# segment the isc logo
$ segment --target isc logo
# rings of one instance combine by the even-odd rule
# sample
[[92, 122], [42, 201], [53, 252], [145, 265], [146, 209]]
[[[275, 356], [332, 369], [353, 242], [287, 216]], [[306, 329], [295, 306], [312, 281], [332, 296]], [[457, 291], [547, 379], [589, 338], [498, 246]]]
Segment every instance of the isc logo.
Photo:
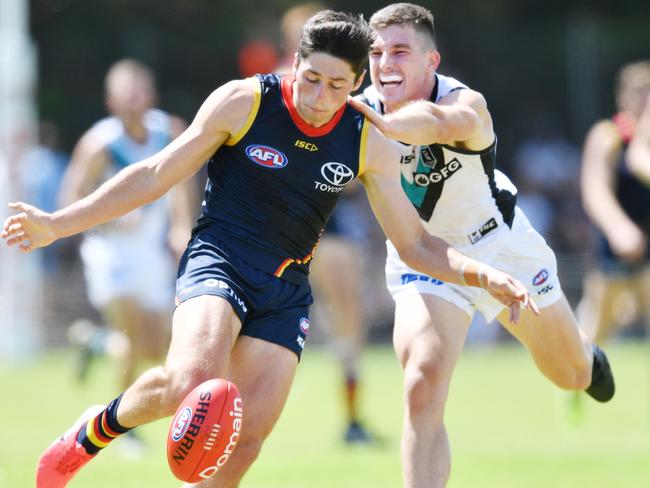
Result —
[[246, 148], [246, 154], [248, 158], [257, 164], [268, 168], [277, 169], [282, 168], [288, 164], [288, 158], [283, 153], [271, 147], [263, 145], [251, 145]]
[[319, 150], [318, 149], [318, 147], [313, 143], [301, 140], [297, 139], [299, 140], [296, 140], [295, 145], [296, 147], [301, 148], [307, 150], [311, 152]]

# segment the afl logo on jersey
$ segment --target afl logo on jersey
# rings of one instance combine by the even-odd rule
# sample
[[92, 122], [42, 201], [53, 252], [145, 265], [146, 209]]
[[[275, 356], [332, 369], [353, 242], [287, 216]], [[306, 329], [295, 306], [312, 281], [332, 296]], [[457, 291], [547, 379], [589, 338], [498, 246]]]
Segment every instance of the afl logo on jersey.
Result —
[[323, 165], [321, 169], [321, 174], [328, 183], [340, 187], [344, 186], [354, 178], [354, 174], [352, 170], [344, 164], [336, 162], [328, 162]]
[[271, 147], [263, 145], [251, 145], [246, 148], [246, 154], [250, 160], [259, 165], [273, 169], [277, 169], [285, 167], [288, 163], [288, 159], [285, 154]]

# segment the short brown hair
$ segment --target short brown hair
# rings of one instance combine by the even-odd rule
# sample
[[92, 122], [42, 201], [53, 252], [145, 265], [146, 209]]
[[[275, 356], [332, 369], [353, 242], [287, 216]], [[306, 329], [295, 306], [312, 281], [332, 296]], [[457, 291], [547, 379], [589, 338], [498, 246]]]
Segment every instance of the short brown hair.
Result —
[[298, 61], [305, 59], [314, 52], [322, 52], [341, 59], [349, 63], [357, 78], [362, 74], [367, 62], [370, 47], [374, 41], [375, 35], [362, 16], [358, 16], [348, 13], [324, 10], [311, 17], [305, 24], [303, 28], [298, 48]]
[[409, 3], [394, 3], [383, 8], [374, 13], [370, 19], [369, 23], [372, 29], [377, 30], [385, 28], [391, 25], [412, 25], [416, 31], [431, 40], [434, 46], [437, 46], [435, 31], [433, 14], [427, 9], [421, 6]]

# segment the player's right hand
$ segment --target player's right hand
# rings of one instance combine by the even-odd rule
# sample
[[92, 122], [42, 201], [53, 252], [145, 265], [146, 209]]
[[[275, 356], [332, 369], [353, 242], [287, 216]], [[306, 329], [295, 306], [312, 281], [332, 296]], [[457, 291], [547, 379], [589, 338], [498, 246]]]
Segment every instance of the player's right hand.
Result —
[[513, 323], [518, 323], [521, 309], [529, 309], [536, 315], [540, 315], [540, 311], [537, 305], [530, 296], [528, 291], [522, 283], [508, 274], [491, 267], [485, 266], [484, 270], [484, 278], [479, 277], [479, 281], [481, 285], [490, 295], [509, 308], [509, 320]]
[[33, 206], [20, 202], [8, 204], [8, 206], [13, 209], [20, 212], [10, 216], [5, 220], [0, 237], [5, 240], [8, 246], [18, 245], [21, 252], [29, 252], [35, 249], [47, 246], [57, 239], [51, 221], [51, 214], [43, 211]]

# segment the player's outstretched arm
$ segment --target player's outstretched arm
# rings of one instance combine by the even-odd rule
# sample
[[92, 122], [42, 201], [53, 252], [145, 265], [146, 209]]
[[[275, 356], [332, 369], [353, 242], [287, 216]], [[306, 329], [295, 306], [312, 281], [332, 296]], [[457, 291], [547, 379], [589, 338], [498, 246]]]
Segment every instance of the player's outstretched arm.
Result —
[[514, 323], [518, 320], [521, 306], [532, 309], [536, 313], [540, 312], [525, 288], [520, 282], [509, 275], [489, 266], [469, 258], [450, 246], [444, 241], [427, 233], [424, 228], [415, 210], [401, 188], [399, 176], [399, 157], [394, 147], [375, 129], [371, 126], [368, 136], [366, 168], [361, 177], [374, 213], [384, 232], [395, 246], [402, 260], [411, 267], [447, 282], [485, 288], [492, 296], [510, 308], [510, 318]]
[[634, 135], [630, 142], [629, 149], [627, 153], [627, 163], [630, 170], [633, 173], [650, 187], [650, 94], [646, 100], [644, 109], [636, 127]]
[[460, 141], [476, 141], [481, 149], [492, 143], [494, 139], [491, 118], [484, 98], [480, 93], [467, 89], [463, 89], [452, 92], [437, 103], [424, 100], [413, 101], [388, 114], [380, 114], [357, 98], [350, 99], [350, 105], [365, 115], [388, 138], [410, 144], [427, 145], [435, 143], [450, 144]]
[[194, 174], [204, 163], [230, 136], [244, 126], [253, 105], [255, 80], [242, 80], [228, 83], [214, 91], [200, 108], [193, 122], [182, 134], [159, 153], [138, 163], [128, 166], [89, 195], [62, 209], [50, 214], [21, 202], [10, 204], [11, 208], [20, 212], [6, 219], [0, 236], [10, 245], [19, 245], [21, 250], [27, 252], [47, 245], [57, 239], [76, 234], [121, 216], [160, 197], [174, 185]]

